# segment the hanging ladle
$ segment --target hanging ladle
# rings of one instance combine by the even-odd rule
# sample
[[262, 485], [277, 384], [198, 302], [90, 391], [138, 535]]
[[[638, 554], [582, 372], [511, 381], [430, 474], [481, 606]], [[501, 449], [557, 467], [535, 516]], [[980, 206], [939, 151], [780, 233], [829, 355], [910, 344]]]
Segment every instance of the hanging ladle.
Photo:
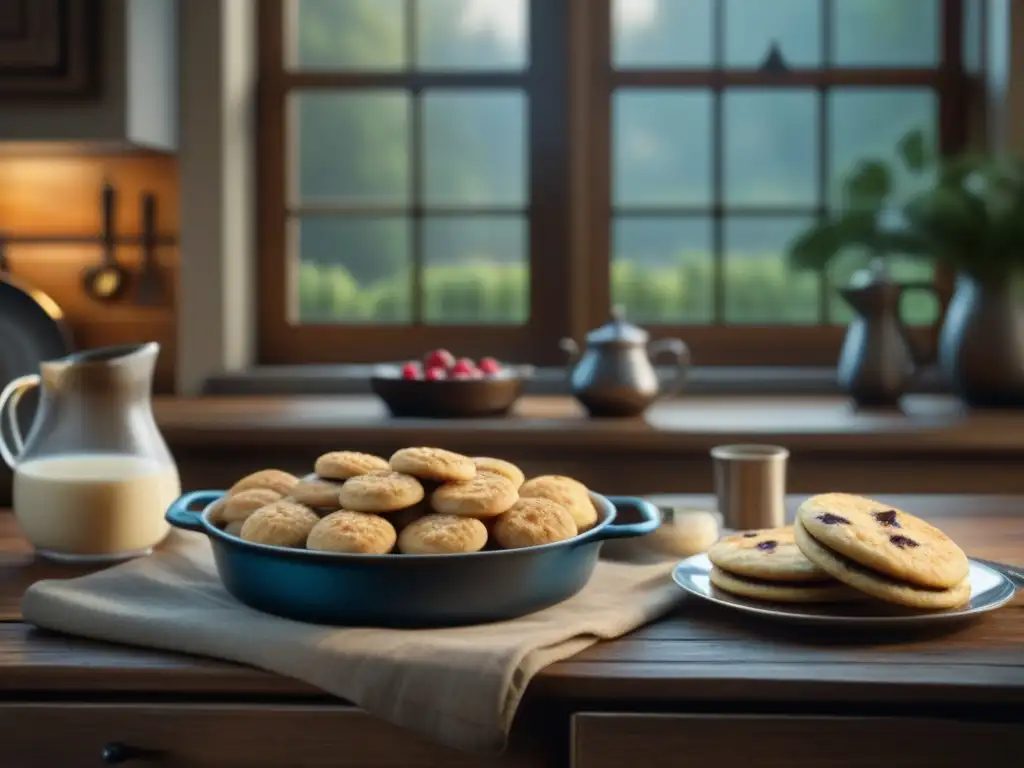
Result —
[[122, 295], [127, 287], [129, 274], [118, 262], [116, 253], [115, 216], [116, 191], [111, 183], [104, 183], [102, 194], [102, 212], [103, 226], [101, 236], [102, 257], [100, 264], [86, 269], [83, 275], [83, 286], [87, 294], [95, 300], [105, 302], [114, 301]]

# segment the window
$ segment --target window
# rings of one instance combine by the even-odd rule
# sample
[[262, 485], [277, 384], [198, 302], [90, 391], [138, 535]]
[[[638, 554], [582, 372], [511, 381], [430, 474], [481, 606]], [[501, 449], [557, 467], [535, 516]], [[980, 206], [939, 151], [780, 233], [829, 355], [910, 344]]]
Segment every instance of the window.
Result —
[[[854, 252], [823, 277], [789, 271], [783, 253], [791, 237], [834, 204], [841, 175], [862, 156], [891, 156], [896, 139], [912, 128], [924, 129], [947, 152], [966, 142], [968, 67], [974, 47], [961, 31], [985, 26], [962, 0], [290, 0], [261, 0], [260, 133], [261, 362], [368, 362], [416, 356], [431, 345], [543, 364], [559, 363], [558, 340], [604, 323], [614, 303], [657, 336], [681, 336], [701, 364], [831, 364], [850, 315], [831, 289], [865, 262]], [[906, 314], [918, 326], [934, 324], [938, 304], [922, 291], [907, 299]], [[934, 280], [929, 266], [908, 260], [896, 262], [896, 276], [918, 282]]]

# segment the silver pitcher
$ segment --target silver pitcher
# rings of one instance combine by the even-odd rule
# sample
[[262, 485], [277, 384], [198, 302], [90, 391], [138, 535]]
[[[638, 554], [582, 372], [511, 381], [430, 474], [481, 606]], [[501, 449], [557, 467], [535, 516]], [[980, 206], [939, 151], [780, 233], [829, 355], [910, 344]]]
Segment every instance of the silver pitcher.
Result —
[[[626, 321], [622, 309], [617, 307], [612, 310], [612, 321], [586, 335], [586, 350], [581, 351], [577, 343], [571, 338], [562, 339], [559, 346], [569, 355], [568, 368], [571, 392], [593, 417], [630, 417], [640, 415], [659, 397], [678, 393], [685, 386], [691, 359], [689, 347], [680, 339], [660, 339], [649, 343], [649, 335], [645, 330]], [[674, 358], [677, 369], [676, 377], [662, 390], [653, 361], [661, 354], [670, 354]]]

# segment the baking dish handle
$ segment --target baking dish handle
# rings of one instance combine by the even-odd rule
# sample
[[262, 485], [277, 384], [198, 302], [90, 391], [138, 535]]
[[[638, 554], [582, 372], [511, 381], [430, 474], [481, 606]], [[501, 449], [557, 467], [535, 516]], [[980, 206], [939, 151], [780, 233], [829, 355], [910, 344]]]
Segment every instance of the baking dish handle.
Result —
[[[203, 532], [202, 517], [202, 511], [210, 504], [224, 496], [225, 491], [201, 490], [187, 493], [183, 495], [170, 505], [164, 517], [172, 526], [186, 530]], [[197, 506], [201, 507], [198, 509], [191, 509]]]
[[636, 511], [643, 519], [639, 522], [623, 524], [610, 523], [595, 533], [595, 539], [607, 539], [636, 537], [653, 533], [659, 526], [662, 518], [660, 510], [650, 502], [644, 499], [636, 497], [630, 497], [608, 496], [608, 500], [618, 509], [628, 508]]

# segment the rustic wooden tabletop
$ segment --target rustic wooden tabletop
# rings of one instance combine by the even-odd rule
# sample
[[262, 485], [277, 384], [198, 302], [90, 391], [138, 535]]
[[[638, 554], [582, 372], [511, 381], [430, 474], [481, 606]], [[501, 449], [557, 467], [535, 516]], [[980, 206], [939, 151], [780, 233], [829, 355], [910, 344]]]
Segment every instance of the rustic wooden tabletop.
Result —
[[[1009, 605], [972, 623], [926, 634], [855, 634], [781, 625], [733, 614], [716, 606], [687, 600], [670, 616], [621, 639], [599, 644], [570, 660], [550, 666], [531, 685], [531, 695], [586, 701], [637, 701], [679, 704], [786, 702], [794, 706], [871, 707], [913, 703], [920, 712], [939, 706], [976, 710], [1024, 706], [1024, 599], [1018, 597]], [[57, 694], [184, 693], [199, 695], [269, 695], [291, 699], [319, 695], [306, 685], [256, 670], [217, 661], [80, 640], [34, 629], [21, 621], [18, 604], [25, 587], [37, 579], [69, 577], [82, 571], [35, 561], [9, 513], [0, 511], [0, 691]], [[884, 496], [888, 502], [938, 523], [972, 555], [1024, 566], [1024, 496]], [[705, 508], [712, 502], [707, 496], [659, 497], [658, 502]]]

